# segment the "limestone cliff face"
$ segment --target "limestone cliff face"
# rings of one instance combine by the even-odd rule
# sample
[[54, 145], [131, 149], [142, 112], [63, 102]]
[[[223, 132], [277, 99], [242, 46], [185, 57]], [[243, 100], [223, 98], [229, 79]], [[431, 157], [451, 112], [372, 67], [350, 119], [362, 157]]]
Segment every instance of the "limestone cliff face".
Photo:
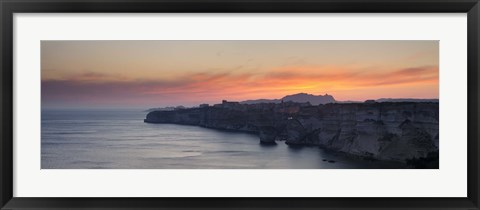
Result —
[[439, 127], [438, 120], [438, 103], [375, 103], [369, 104], [361, 103], [359, 104], [333, 104], [321, 105], [316, 109], [302, 109], [295, 118], [289, 121], [287, 128], [288, 135], [287, 144], [305, 144], [318, 145], [322, 147], [355, 155], [377, 159], [402, 161], [416, 157], [426, 157], [429, 152], [438, 152]]
[[155, 111], [148, 114], [144, 122], [151, 123], [170, 123], [196, 125], [211, 128], [250, 132], [258, 133], [261, 143], [274, 144], [275, 140], [284, 139], [288, 145], [317, 145], [321, 147], [362, 157], [384, 160], [406, 161], [407, 159], [425, 157], [432, 152], [438, 152], [439, 126], [438, 103], [417, 103], [413, 102], [397, 103], [365, 103], [343, 104], [330, 104], [315, 106], [297, 103], [267, 104], [235, 104], [230, 102], [216, 107], [195, 108], [170, 111]]

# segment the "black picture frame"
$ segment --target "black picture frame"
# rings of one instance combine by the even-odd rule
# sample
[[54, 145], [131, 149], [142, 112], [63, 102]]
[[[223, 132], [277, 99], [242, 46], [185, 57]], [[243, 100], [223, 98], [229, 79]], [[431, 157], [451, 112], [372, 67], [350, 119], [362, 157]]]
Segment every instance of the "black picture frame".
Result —
[[[66, 0], [0, 0], [1, 14], [1, 86], [0, 97], [2, 101], [1, 105], [0, 184], [1, 188], [0, 197], [0, 209], [168, 209], [329, 209], [479, 209], [479, 145], [478, 140], [480, 128], [478, 123], [479, 115], [479, 55], [479, 22], [480, 5], [478, 0], [335, 0], [223, 0], [100, 0], [70, 1]], [[274, 13], [284, 12], [291, 13], [317, 13], [321, 12], [338, 13], [467, 13], [468, 23], [468, 162], [468, 196], [464, 198], [307, 198], [37, 198], [13, 197], [13, 184], [14, 180], [13, 171], [13, 112], [14, 108], [13, 99], [13, 13], [134, 13], [154, 13], [158, 12], [167, 13], [200, 13], [205, 12], [220, 13], [255, 13], [259, 12]]]

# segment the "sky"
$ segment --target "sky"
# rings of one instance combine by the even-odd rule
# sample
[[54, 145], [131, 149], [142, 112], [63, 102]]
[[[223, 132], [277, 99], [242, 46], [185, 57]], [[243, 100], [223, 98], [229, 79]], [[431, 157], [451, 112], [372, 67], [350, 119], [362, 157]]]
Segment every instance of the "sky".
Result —
[[238, 101], [253, 99], [277, 99], [289, 94], [304, 93], [319, 95], [329, 94], [339, 101], [353, 100], [358, 101], [382, 98], [427, 98], [431, 99], [439, 97], [439, 41], [321, 41], [317, 40], [291, 41], [135, 41], [41, 41], [41, 88], [42, 108], [147, 108], [173, 106], [197, 106], [202, 103], [219, 103], [223, 100]]

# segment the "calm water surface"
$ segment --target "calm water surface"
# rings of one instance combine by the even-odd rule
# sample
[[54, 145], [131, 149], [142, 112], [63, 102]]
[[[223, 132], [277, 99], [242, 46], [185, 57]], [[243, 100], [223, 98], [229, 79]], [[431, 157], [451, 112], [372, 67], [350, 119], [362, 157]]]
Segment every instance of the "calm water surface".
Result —
[[[281, 142], [274, 146], [260, 146], [258, 137], [251, 134], [226, 132], [193, 126], [188, 126], [168, 124], [149, 124], [142, 122], [147, 113], [141, 111], [97, 110], [93, 111], [77, 110], [42, 110], [41, 147], [42, 161], [41, 165], [43, 169], [199, 169], [226, 169], [230, 168], [249, 169], [272, 169], [351, 168], [383, 168], [396, 167], [390, 163], [363, 161], [346, 157], [314, 147], [291, 148]], [[323, 159], [335, 160], [335, 164], [323, 161]]]

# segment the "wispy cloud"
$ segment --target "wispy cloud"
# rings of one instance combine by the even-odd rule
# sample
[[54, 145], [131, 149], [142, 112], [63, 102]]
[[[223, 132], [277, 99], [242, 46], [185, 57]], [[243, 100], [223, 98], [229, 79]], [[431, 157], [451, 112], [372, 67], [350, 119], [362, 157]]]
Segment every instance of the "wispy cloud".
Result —
[[[76, 75], [72, 75], [59, 79], [42, 81], [42, 102], [49, 103], [65, 102], [118, 103], [148, 104], [157, 102], [164, 104], [180, 104], [219, 101], [223, 99], [236, 99], [241, 100], [259, 98], [274, 98], [297, 92], [320, 93], [333, 90], [358, 90], [368, 88], [380, 88], [395, 86], [410, 86], [411, 91], [415, 91], [414, 86], [420, 84], [429, 84], [438, 86], [438, 66], [422, 66], [388, 71], [367, 71], [336, 68], [288, 68], [272, 70], [261, 74], [253, 72], [233, 73], [236, 71], [220, 72], [185, 73], [173, 79], [163, 80], [135, 80], [122, 77], [89, 72]], [[380, 97], [390, 97], [387, 91]]]

